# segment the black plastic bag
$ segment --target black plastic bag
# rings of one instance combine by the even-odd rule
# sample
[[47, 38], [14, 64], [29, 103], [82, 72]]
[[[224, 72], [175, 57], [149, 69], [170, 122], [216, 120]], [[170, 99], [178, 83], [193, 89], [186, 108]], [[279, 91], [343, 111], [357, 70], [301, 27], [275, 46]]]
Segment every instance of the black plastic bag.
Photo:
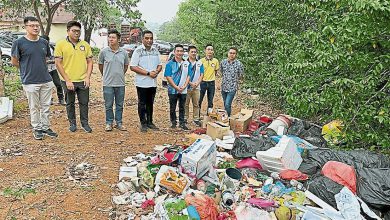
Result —
[[313, 175], [321, 170], [324, 164], [329, 161], [338, 161], [347, 164], [356, 168], [390, 168], [390, 158], [384, 155], [369, 151], [365, 150], [341, 151], [331, 149], [322, 149], [308, 150], [306, 154], [303, 158], [304, 159], [299, 169], [300, 171], [305, 173], [309, 175]]
[[231, 152], [232, 156], [237, 159], [243, 158], [252, 157], [256, 156], [256, 152], [259, 151], [264, 151], [270, 149], [270, 148], [275, 146], [276, 144], [271, 138], [262, 136], [253, 136], [251, 137], [237, 137], [235, 140], [232, 151]]
[[322, 148], [326, 148], [327, 144], [326, 140], [323, 138], [322, 133], [322, 127], [312, 123], [302, 120], [294, 120], [289, 128], [287, 132], [287, 135], [294, 135], [299, 137], [307, 141], [317, 147]]
[[334, 196], [339, 193], [344, 186], [337, 183], [327, 177], [320, 175], [316, 176], [312, 179], [307, 182], [307, 189], [312, 193], [328, 204], [335, 208], [337, 208], [337, 204]]
[[358, 168], [357, 171], [357, 194], [364, 202], [373, 207], [381, 211], [385, 211], [390, 210], [390, 168]]

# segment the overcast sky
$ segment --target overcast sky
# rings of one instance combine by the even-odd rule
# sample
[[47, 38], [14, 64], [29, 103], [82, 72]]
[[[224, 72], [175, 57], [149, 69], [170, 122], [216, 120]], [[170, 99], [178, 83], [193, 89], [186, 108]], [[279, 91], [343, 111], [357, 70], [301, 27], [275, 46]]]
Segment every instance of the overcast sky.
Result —
[[169, 20], [174, 17], [178, 9], [179, 3], [184, 1], [182, 0], [141, 0], [138, 4], [138, 9], [142, 14], [142, 19], [146, 21], [147, 22], [153, 22], [161, 24]]

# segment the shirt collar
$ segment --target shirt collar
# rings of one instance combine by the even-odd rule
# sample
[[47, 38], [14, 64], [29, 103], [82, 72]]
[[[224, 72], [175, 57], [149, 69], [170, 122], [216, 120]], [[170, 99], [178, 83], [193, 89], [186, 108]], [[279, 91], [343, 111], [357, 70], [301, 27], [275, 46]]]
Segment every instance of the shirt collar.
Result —
[[[70, 41], [69, 36], [67, 36], [66, 39], [67, 41], [73, 44], [74, 43]], [[78, 39], [77, 43], [78, 43], [82, 40]]]

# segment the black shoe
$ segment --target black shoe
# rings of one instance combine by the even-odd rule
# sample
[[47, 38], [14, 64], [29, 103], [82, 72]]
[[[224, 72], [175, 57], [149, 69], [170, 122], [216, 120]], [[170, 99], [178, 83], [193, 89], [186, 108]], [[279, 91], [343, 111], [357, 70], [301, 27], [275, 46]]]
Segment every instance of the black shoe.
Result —
[[185, 131], [191, 130], [185, 125], [187, 124], [181, 124], [180, 127], [181, 128], [184, 130], [187, 130]]
[[145, 124], [141, 124], [140, 131], [144, 133], [147, 132], [148, 126]]
[[77, 125], [75, 124], [70, 124], [69, 129], [70, 132], [75, 132], [77, 129]]
[[159, 130], [159, 128], [157, 126], [152, 123], [148, 124], [147, 123], [147, 127], [153, 130]]
[[172, 124], [170, 128], [175, 129], [177, 127], [176, 124]]
[[65, 101], [61, 99], [62, 100], [59, 100], [58, 104], [64, 106], [66, 105], [66, 102]]
[[50, 128], [48, 129], [43, 131], [43, 135], [44, 134], [50, 137], [54, 138], [58, 137], [58, 134], [51, 129]]
[[36, 140], [43, 140], [44, 136], [44, 134], [42, 130], [33, 130], [33, 135]]
[[199, 127], [203, 126], [201, 125], [203, 124], [199, 121], [194, 121], [195, 124]]
[[91, 133], [92, 132], [92, 128], [87, 124], [86, 125], [82, 125], [83, 130], [88, 133]]

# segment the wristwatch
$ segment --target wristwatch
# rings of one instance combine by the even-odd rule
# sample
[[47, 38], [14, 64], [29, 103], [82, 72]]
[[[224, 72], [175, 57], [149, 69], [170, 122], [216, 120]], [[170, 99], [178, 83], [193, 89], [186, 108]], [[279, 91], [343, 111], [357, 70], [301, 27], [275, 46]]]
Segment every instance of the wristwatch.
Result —
[[147, 73], [147, 76], [151, 75], [150, 74], [149, 70]]

